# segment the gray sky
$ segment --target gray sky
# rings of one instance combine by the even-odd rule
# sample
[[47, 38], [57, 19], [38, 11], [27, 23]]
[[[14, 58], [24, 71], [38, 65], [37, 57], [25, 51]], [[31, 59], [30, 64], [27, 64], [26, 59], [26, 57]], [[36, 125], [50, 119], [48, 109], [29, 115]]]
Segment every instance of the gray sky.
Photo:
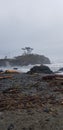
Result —
[[21, 52], [21, 48], [27, 46], [29, 46], [33, 48], [36, 53], [39, 53], [44, 55], [50, 57], [51, 60], [62, 60], [63, 62], [63, 56], [62, 58], [63, 52], [63, 0], [52, 0], [54, 1], [48, 0], [0, 0], [0, 56], [3, 55], [11, 55], [18, 54]]

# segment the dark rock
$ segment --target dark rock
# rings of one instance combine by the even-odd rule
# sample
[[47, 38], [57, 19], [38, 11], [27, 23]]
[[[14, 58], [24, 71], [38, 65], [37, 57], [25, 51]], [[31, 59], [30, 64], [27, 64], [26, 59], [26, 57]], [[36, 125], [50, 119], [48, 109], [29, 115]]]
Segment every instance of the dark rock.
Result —
[[42, 65], [38, 66], [33, 66], [35, 67], [31, 68], [29, 72], [27, 72], [28, 74], [39, 73], [52, 74], [53, 73], [49, 68], [49, 67]]
[[4, 71], [2, 70], [0, 70], [0, 73]]
[[44, 112], [49, 113], [50, 111], [50, 109], [46, 108], [45, 107]]
[[21, 129], [23, 130], [28, 130], [25, 128], [25, 127]]
[[48, 118], [44, 121], [50, 121], [50, 118]]
[[7, 130], [13, 130], [14, 129], [14, 125], [12, 124], [10, 124]]
[[15, 67], [12, 69], [16, 70], [19, 68]]
[[57, 71], [63, 71], [63, 68], [61, 68]]

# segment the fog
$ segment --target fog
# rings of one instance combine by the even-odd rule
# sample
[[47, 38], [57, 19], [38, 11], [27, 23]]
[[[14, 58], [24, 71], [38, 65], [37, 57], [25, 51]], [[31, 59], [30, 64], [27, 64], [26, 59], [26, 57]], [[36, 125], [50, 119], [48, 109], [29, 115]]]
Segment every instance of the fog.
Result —
[[34, 53], [38, 53], [47, 56], [52, 60], [50, 61], [59, 62], [63, 62], [63, 56], [62, 58], [63, 52], [63, 0], [52, 0], [54, 1], [48, 0], [2, 0], [2, 1], [0, 0], [0, 57], [4, 57], [6, 54], [9, 58], [10, 57], [17, 55], [22, 54], [22, 52], [21, 48], [26, 46], [30, 46], [30, 47], [34, 48]]

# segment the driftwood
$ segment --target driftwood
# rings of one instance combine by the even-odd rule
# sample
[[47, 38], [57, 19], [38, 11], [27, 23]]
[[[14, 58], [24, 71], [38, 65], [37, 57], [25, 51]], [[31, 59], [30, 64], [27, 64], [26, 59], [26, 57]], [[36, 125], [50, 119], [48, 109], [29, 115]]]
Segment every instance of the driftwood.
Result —
[[59, 75], [55, 74], [53, 75], [47, 75], [42, 78], [42, 80], [43, 80], [49, 83], [49, 86], [59, 85], [63, 85], [63, 75]]
[[20, 73], [18, 71], [14, 70], [7, 70], [3, 73]]
[[42, 79], [45, 80], [51, 80], [55, 79], [55, 75], [46, 75], [45, 77], [44, 75]]
[[56, 80], [62, 81], [63, 79], [63, 75], [52, 74], [54, 75], [49, 75], [43, 76], [43, 78], [42, 79], [47, 81]]
[[12, 78], [12, 76], [0, 76], [0, 80], [3, 79]]

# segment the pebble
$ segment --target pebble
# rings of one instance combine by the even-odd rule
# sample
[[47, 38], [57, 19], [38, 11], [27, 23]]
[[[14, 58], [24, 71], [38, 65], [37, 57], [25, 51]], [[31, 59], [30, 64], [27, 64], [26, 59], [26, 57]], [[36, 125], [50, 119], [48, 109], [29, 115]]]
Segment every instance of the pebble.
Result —
[[51, 112], [49, 111], [51, 110], [47, 108], [46, 107], [43, 111], [47, 113]]

